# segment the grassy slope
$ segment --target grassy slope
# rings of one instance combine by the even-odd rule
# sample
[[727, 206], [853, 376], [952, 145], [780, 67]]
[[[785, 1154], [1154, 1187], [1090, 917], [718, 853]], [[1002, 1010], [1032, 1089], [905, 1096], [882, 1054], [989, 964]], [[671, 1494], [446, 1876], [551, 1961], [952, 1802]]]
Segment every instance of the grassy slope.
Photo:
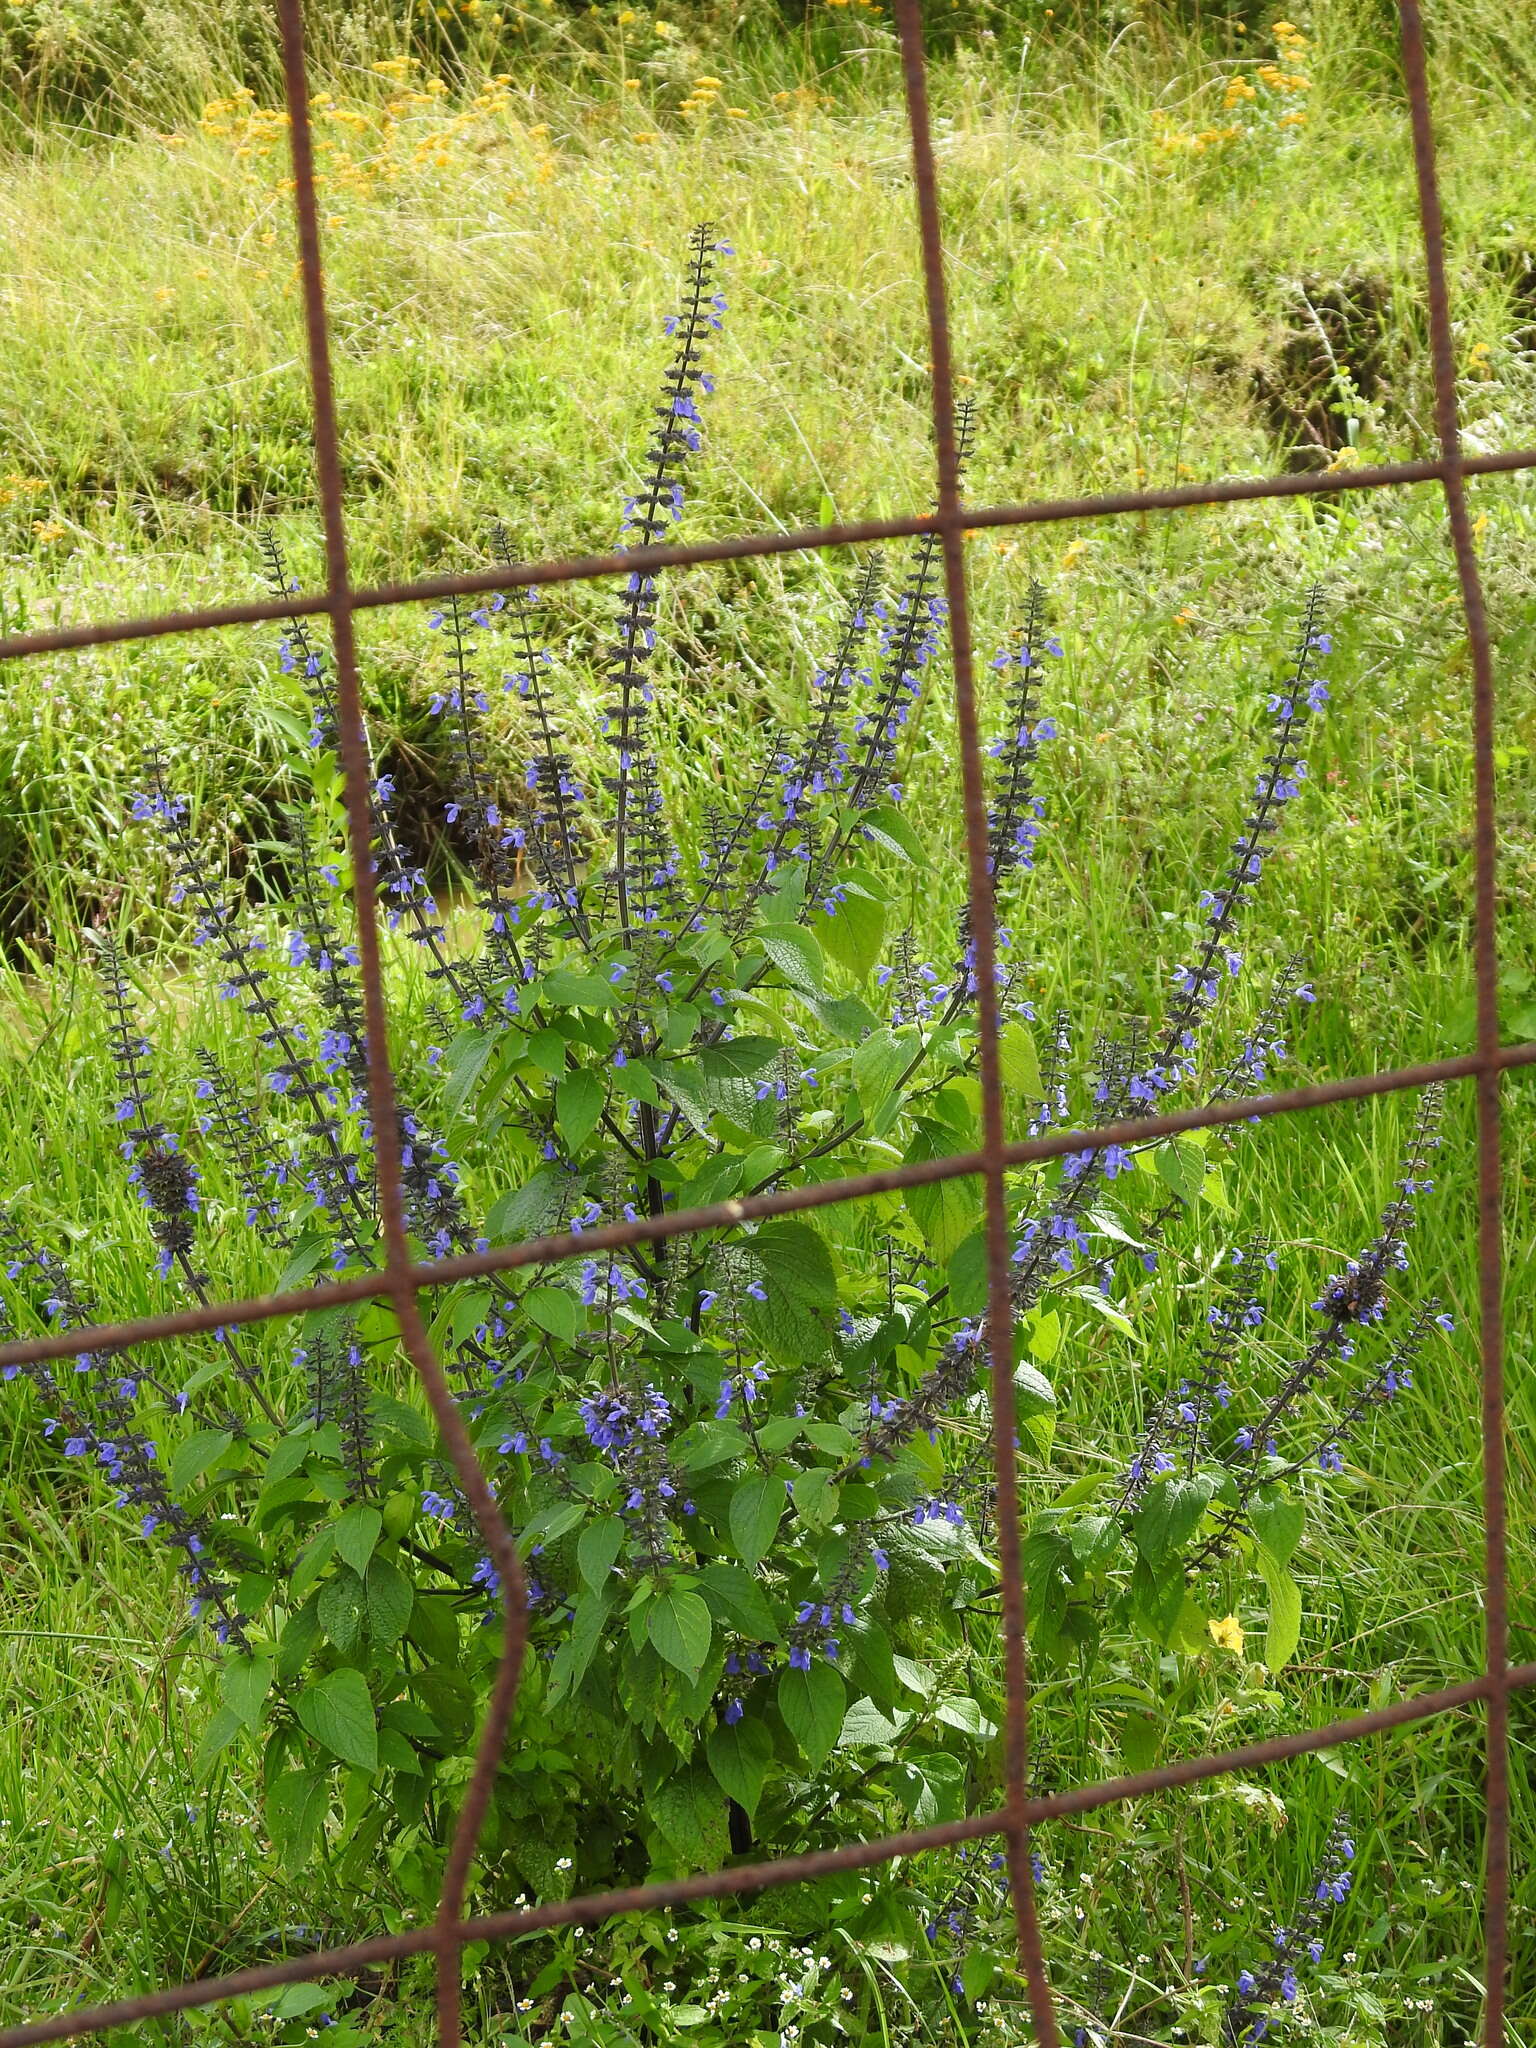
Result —
[[[708, 210], [740, 249], [693, 532], [911, 506], [927, 491], [924, 351], [889, 57], [851, 61], [825, 82], [832, 105], [776, 105], [766, 59], [644, 44], [626, 61], [645, 82], [522, 85], [390, 186], [338, 195], [329, 246], [359, 575], [478, 561], [487, 519], [504, 513], [529, 554], [604, 541], [653, 370], [681, 224]], [[1466, 1043], [1466, 670], [1434, 501], [1423, 493], [977, 540], [973, 550], [983, 634], [1004, 630], [1030, 572], [1045, 575], [1069, 657], [1056, 679], [1063, 736], [1048, 765], [1052, 850], [1019, 935], [1041, 964], [1040, 995], [1104, 1015], [1147, 1007], [1248, 786], [1258, 698], [1302, 583], [1320, 576], [1336, 608], [1336, 704], [1264, 930], [1305, 941], [1322, 998], [1297, 1038], [1299, 1071], [1322, 1075]], [[1363, 424], [1366, 455], [1420, 451], [1426, 422], [1403, 122], [1320, 21], [1311, 120], [1298, 146], [1177, 156], [1154, 148], [1151, 105], [1180, 110], [1194, 77], [1186, 53], [1124, 45], [1117, 60], [1037, 52], [1017, 73], [983, 57], [940, 74], [959, 355], [982, 411], [975, 495], [990, 499], [1273, 464], [1245, 372], [1280, 360], [1283, 281], [1366, 269], [1387, 279], [1392, 393]], [[14, 339], [0, 366], [7, 467], [46, 484], [13, 497], [8, 609], [35, 620], [234, 595], [250, 587], [249, 511], [268, 504], [314, 567], [299, 342], [275, 169], [195, 130], [180, 147], [142, 136], [87, 154], [49, 139], [0, 188], [8, 241], [32, 252], [6, 311]], [[194, 1795], [185, 1772], [200, 1713], [170, 1593], [107, 1516], [43, 1459], [30, 1421], [5, 1446], [6, 1677], [33, 1710], [24, 1739], [0, 1752], [0, 1809], [11, 1821], [10, 1943], [6, 2012], [154, 1979], [313, 1913], [273, 1886], [243, 1828], [254, 1812], [250, 1775]], [[1343, 1485], [1329, 1488], [1306, 1559], [1307, 1647], [1284, 1712], [1306, 1722], [1477, 1667], [1475, 1345], [1464, 1331]], [[119, 881], [116, 818], [146, 728], [164, 730], [212, 811], [262, 810], [290, 748], [267, 641], [235, 635], [30, 664], [11, 675], [0, 733], [13, 870]], [[1372, 1833], [1373, 1896], [1384, 1918], [1358, 1945], [1401, 1998], [1414, 1973], [1464, 2026], [1475, 1934], [1476, 1722], [1463, 1716], [1335, 1760]], [[128, 1215], [88, 1137], [106, 1124], [97, 1025], [54, 986], [11, 996], [14, 1056], [0, 1072], [11, 1184], [84, 1231], [96, 1291], [126, 1313], [151, 1301]], [[672, 770], [685, 816], [739, 755], [739, 724], [798, 704], [827, 589], [818, 564], [693, 572], [674, 586], [689, 741]], [[1469, 416], [1490, 445], [1532, 438], [1536, 385], [1505, 290], [1529, 175], [1514, 101], [1464, 78], [1448, 170]], [[1236, 1182], [1321, 1259], [1360, 1240], [1390, 1178], [1401, 1109], [1388, 1103], [1245, 1140]], [[1536, 867], [1526, 768], [1535, 720], [1519, 687], [1506, 691], [1509, 1028], [1525, 1033]], [[1084, 1328], [1055, 1370], [1071, 1395], [1063, 1443], [1085, 1458], [1128, 1437], [1141, 1401], [1133, 1360]], [[1478, 489], [1506, 676], [1519, 677], [1530, 648], [1529, 494], [1515, 480]], [[1460, 1101], [1418, 1267], [1466, 1317], [1473, 1306], [1468, 1105]], [[1516, 1414], [1531, 1420], [1528, 1083], [1512, 1084], [1512, 1377]], [[380, 723], [412, 741], [421, 622], [405, 614], [367, 624]], [[1059, 1772], [1112, 1767], [1106, 1718], [1078, 1723], [1046, 1700], [1041, 1714]], [[752, 117], [685, 135], [665, 110], [704, 72]], [[1196, 1883], [1202, 1914], [1256, 1846], [1237, 1807]], [[935, 816], [949, 776], [947, 722], [936, 705], [913, 768]], [[170, 1884], [115, 1890], [96, 1838], [118, 1826], [136, 1871], [164, 1853]], [[1301, 1818], [1337, 1796], [1326, 1765], [1270, 1775]], [[1130, 1899], [1146, 1840], [1110, 1835], [1099, 1884]], [[1515, 1439], [1519, 1581], [1531, 1584], [1529, 1452]], [[579, 592], [550, 610], [575, 635], [595, 602]], [[402, 160], [442, 118], [406, 111]], [[337, 100], [378, 102], [386, 88], [346, 76]], [[108, 207], [135, 232], [102, 237]]]

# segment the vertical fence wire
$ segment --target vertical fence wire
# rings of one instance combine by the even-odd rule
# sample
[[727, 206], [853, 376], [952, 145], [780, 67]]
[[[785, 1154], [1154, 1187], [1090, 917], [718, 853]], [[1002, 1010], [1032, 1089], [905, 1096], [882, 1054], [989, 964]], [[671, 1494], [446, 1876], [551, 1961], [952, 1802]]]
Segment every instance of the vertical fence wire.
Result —
[[1447, 517], [1471, 659], [1474, 781], [1474, 949], [1477, 1051], [1481, 1064], [1475, 1080], [1478, 1181], [1478, 1251], [1486, 1653], [1485, 2048], [1503, 2048], [1508, 1948], [1509, 1832], [1507, 1550], [1506, 1523], [1501, 1120], [1497, 970], [1497, 863], [1495, 790], [1495, 697], [1490, 633], [1468, 506], [1459, 427], [1453, 330], [1445, 263], [1444, 236], [1420, 0], [1400, 0], [1401, 41], [1410, 105], [1414, 164], [1425, 264], [1436, 423]]
[[[1001, 1833], [1005, 1840], [1019, 1954], [1038, 2048], [1060, 2044], [1037, 1918], [1029, 1845], [1031, 1824], [1305, 1753], [1482, 1701], [1486, 1706], [1485, 2048], [1504, 2048], [1509, 1899], [1508, 1699], [1513, 1687], [1536, 1685], [1536, 1665], [1508, 1665], [1500, 1078], [1504, 1068], [1536, 1060], [1536, 1047], [1500, 1047], [1498, 1031], [1494, 699], [1491, 642], [1467, 502], [1467, 476], [1536, 465], [1536, 450], [1468, 458], [1460, 447], [1452, 328], [1420, 0], [1397, 0], [1426, 272], [1438, 458], [1328, 479], [1271, 478], [967, 512], [962, 502], [943, 245], [919, 0], [895, 0], [930, 347], [938, 510], [936, 515], [563, 561], [358, 592], [351, 582], [345, 534], [342, 455], [326, 309], [300, 0], [278, 0], [326, 573], [322, 597], [69, 628], [0, 640], [0, 658], [268, 617], [298, 609], [325, 614], [332, 630], [366, 1037], [368, 1105], [377, 1164], [385, 1269], [367, 1282], [112, 1326], [117, 1347], [204, 1327], [213, 1312], [232, 1321], [369, 1295], [387, 1298], [498, 1577], [505, 1632], [470, 1779], [451, 1836], [438, 1909], [431, 1925], [0, 2029], [0, 2048], [56, 2040], [417, 1953], [435, 1955], [438, 2034], [444, 2048], [462, 2042], [460, 1967], [463, 1944], [739, 1892]], [[969, 966], [976, 995], [983, 1145], [979, 1154], [921, 1169], [897, 1168], [818, 1189], [587, 1233], [585, 1248], [695, 1231], [967, 1171], [983, 1179], [1006, 1706], [1004, 1807], [992, 1814], [697, 1877], [465, 1919], [469, 1877], [511, 1720], [527, 1644], [526, 1586], [513, 1540], [426, 1331], [418, 1289], [477, 1272], [573, 1254], [575, 1243], [559, 1238], [507, 1253], [418, 1266], [411, 1257], [401, 1176], [401, 1132], [388, 1049], [366, 742], [355, 637], [358, 608], [504, 584], [610, 574], [665, 562], [720, 560], [935, 530], [940, 532], [951, 641], [967, 870]], [[1029, 1792], [1027, 1623], [1021, 1566], [1006, 1168], [1125, 1136], [1236, 1121], [1228, 1106], [1018, 1144], [1007, 1141], [999, 1057], [995, 927], [965, 563], [967, 528], [1430, 480], [1442, 486], [1473, 671], [1475, 1055], [1249, 1101], [1241, 1109], [1277, 1115], [1446, 1077], [1471, 1077], [1476, 1096], [1486, 1664], [1481, 1677], [1321, 1728], [1042, 1797]], [[90, 1331], [2, 1347], [5, 1359], [43, 1358], [105, 1339]]]

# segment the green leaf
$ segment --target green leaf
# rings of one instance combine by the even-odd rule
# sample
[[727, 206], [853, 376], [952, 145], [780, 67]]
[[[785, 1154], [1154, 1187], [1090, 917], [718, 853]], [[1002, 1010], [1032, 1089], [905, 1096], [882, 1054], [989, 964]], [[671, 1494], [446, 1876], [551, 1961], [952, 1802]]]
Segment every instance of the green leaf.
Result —
[[233, 1442], [232, 1432], [205, 1429], [196, 1432], [178, 1447], [170, 1460], [169, 1483], [173, 1493], [184, 1493], [218, 1461]]
[[233, 1706], [226, 1704], [218, 1708], [204, 1732], [193, 1760], [192, 1771], [193, 1777], [200, 1781], [211, 1768], [216, 1759], [246, 1724], [242, 1716]]
[[530, 1288], [520, 1299], [521, 1306], [536, 1326], [563, 1342], [570, 1342], [575, 1336], [578, 1323], [577, 1304], [571, 1295], [561, 1288], [547, 1283]]
[[804, 1222], [791, 1221], [767, 1224], [750, 1241], [750, 1252], [764, 1271], [770, 1289], [777, 1289], [794, 1299], [818, 1307], [836, 1307], [838, 1299], [837, 1275], [826, 1240], [812, 1227]]
[[741, 1035], [701, 1049], [698, 1058], [699, 1068], [706, 1081], [752, 1078], [773, 1062], [783, 1049], [777, 1040], [763, 1035]]
[[941, 1700], [934, 1712], [937, 1721], [981, 1741], [988, 1741], [997, 1734], [997, 1726], [983, 1712], [978, 1702], [969, 1696], [961, 1695]]
[[744, 1719], [733, 1725], [719, 1724], [710, 1733], [705, 1746], [709, 1767], [718, 1785], [750, 1815], [755, 1815], [772, 1756], [772, 1737], [760, 1721]]
[[578, 1597], [575, 1604], [573, 1621], [552, 1662], [547, 1700], [550, 1705], [558, 1704], [580, 1681], [585, 1674], [602, 1636], [608, 1613], [607, 1601], [603, 1595], [589, 1592]]
[[851, 1075], [862, 1113], [867, 1119], [873, 1117], [911, 1061], [917, 1048], [914, 1034], [906, 1031], [899, 1035], [889, 1027], [883, 1026], [866, 1038], [855, 1050], [851, 1064]]
[[738, 1554], [749, 1569], [756, 1570], [771, 1549], [786, 1500], [783, 1480], [770, 1475], [754, 1475], [741, 1482], [732, 1494], [728, 1517], [731, 1540]]
[[539, 1070], [553, 1078], [563, 1075], [567, 1067], [568, 1042], [562, 1034], [550, 1027], [539, 1029], [530, 1039], [528, 1045], [528, 1057]]
[[449, 1046], [445, 1062], [447, 1077], [444, 1089], [444, 1101], [449, 1122], [459, 1115], [497, 1044], [497, 1039], [490, 1031], [470, 1030], [459, 1033]]
[[1136, 1542], [1144, 1557], [1155, 1567], [1176, 1551], [1197, 1526], [1215, 1490], [1215, 1478], [1209, 1474], [1197, 1474], [1189, 1479], [1170, 1474], [1153, 1482], [1134, 1521]]
[[336, 1554], [360, 1576], [365, 1572], [381, 1532], [383, 1520], [381, 1512], [375, 1507], [360, 1503], [347, 1510], [336, 1523]]
[[1300, 1588], [1285, 1566], [1261, 1546], [1258, 1553], [1258, 1562], [1269, 1596], [1269, 1611], [1263, 1660], [1271, 1674], [1279, 1673], [1294, 1654], [1300, 1638], [1302, 1607]]
[[1199, 1200], [1205, 1176], [1205, 1156], [1201, 1149], [1187, 1141], [1172, 1139], [1156, 1147], [1153, 1154], [1156, 1170], [1177, 1197], [1188, 1206]]
[[371, 1773], [377, 1766], [377, 1733], [372, 1702], [362, 1673], [349, 1669], [337, 1669], [299, 1695], [294, 1708], [300, 1724], [321, 1745], [346, 1762]]
[[970, 1232], [961, 1242], [948, 1262], [950, 1305], [955, 1314], [966, 1317], [980, 1316], [986, 1310], [988, 1299], [987, 1247], [984, 1228]]
[[885, 908], [870, 895], [849, 886], [831, 916], [818, 912], [816, 928], [823, 951], [858, 981], [863, 982], [880, 959], [885, 929]]
[[891, 1772], [892, 1786], [914, 1826], [924, 1827], [960, 1817], [964, 1804], [964, 1767], [959, 1760], [941, 1751], [916, 1758], [899, 1760]]
[[246, 1654], [230, 1659], [221, 1673], [220, 1690], [224, 1704], [234, 1712], [243, 1726], [253, 1730], [258, 1726], [262, 1707], [273, 1678], [273, 1663], [269, 1657]]
[[329, 1800], [329, 1775], [322, 1769], [283, 1771], [268, 1785], [265, 1796], [268, 1831], [284, 1872], [291, 1876], [309, 1860], [318, 1841]]
[[1029, 1344], [1031, 1355], [1040, 1365], [1049, 1364], [1059, 1350], [1062, 1336], [1062, 1322], [1058, 1311], [1054, 1308], [1043, 1310], [1037, 1309], [1030, 1329]]
[[1018, 1019], [1009, 1021], [1000, 1035], [999, 1058], [1003, 1079], [1008, 1089], [1038, 1099], [1042, 1093], [1042, 1084], [1034, 1038], [1026, 1025]]
[[907, 818], [894, 807], [882, 805], [865, 812], [860, 822], [866, 834], [872, 834], [875, 842], [902, 855], [915, 866], [930, 865], [929, 856], [923, 843]]
[[625, 1525], [619, 1516], [611, 1516], [589, 1523], [582, 1531], [577, 1547], [578, 1568], [585, 1583], [596, 1592], [605, 1587], [625, 1540]]
[[753, 935], [771, 964], [790, 987], [819, 995], [824, 992], [824, 966], [820, 947], [812, 934], [800, 926], [787, 924], [765, 924]]
[[493, 1242], [515, 1242], [543, 1234], [568, 1194], [580, 1188], [580, 1183], [571, 1175], [551, 1165], [540, 1169], [523, 1186], [500, 1195], [491, 1206], [487, 1218], [487, 1232]]
[[579, 1069], [566, 1074], [558, 1081], [555, 1092], [557, 1125], [572, 1155], [579, 1151], [599, 1122], [606, 1100], [606, 1088], [599, 1076], [589, 1069]]
[[662, 1835], [688, 1868], [695, 1870], [716, 1870], [726, 1858], [729, 1838], [726, 1809], [718, 1787], [708, 1770], [696, 1764], [647, 1791], [646, 1808]]
[[[940, 1263], [948, 1260], [975, 1226], [983, 1201], [979, 1177], [971, 1175], [906, 1188], [905, 1197], [907, 1207]], [[902, 1163], [918, 1165], [955, 1153], [953, 1134], [942, 1125], [927, 1119], [919, 1121]]]
[[364, 1606], [369, 1635], [375, 1645], [381, 1647], [391, 1646], [403, 1637], [409, 1625], [414, 1604], [414, 1589], [410, 1580], [398, 1565], [388, 1558], [374, 1557], [368, 1566], [364, 1583]]
[[300, 1240], [276, 1282], [275, 1292], [282, 1293], [297, 1287], [330, 1253], [333, 1241], [319, 1234], [308, 1234]]
[[712, 1624], [708, 1606], [699, 1595], [673, 1587], [661, 1594], [649, 1607], [646, 1623], [647, 1635], [660, 1656], [691, 1679], [697, 1676], [708, 1653], [712, 1636]]
[[1301, 1501], [1270, 1488], [1255, 1495], [1249, 1509], [1254, 1532], [1260, 1546], [1280, 1566], [1287, 1566], [1296, 1549], [1304, 1527], [1305, 1509]]
[[689, 1062], [650, 1059], [638, 1063], [650, 1073], [666, 1096], [676, 1105], [699, 1136], [709, 1137], [712, 1105], [702, 1071]]
[[829, 1468], [816, 1467], [799, 1474], [792, 1483], [793, 1498], [798, 1515], [812, 1529], [829, 1528], [837, 1519], [841, 1492], [836, 1484], [833, 1473]]
[[700, 1583], [705, 1597], [715, 1615], [744, 1636], [763, 1642], [777, 1642], [780, 1632], [777, 1620], [760, 1583], [743, 1566], [716, 1560], [700, 1572]]
[[361, 1577], [344, 1566], [321, 1589], [318, 1611], [321, 1626], [328, 1640], [345, 1655], [349, 1653], [360, 1643], [364, 1622], [364, 1591]]
[[543, 987], [546, 1000], [557, 1007], [575, 1007], [602, 1009], [613, 1006], [621, 1000], [614, 985], [602, 975], [584, 972], [568, 967], [557, 967], [544, 977]]
[[896, 1739], [904, 1722], [911, 1717], [903, 1715], [900, 1722], [889, 1718], [867, 1697], [855, 1701], [847, 1709], [838, 1740], [838, 1748], [866, 1746], [886, 1747]]
[[808, 1671], [790, 1667], [781, 1672], [777, 1692], [778, 1706], [786, 1726], [813, 1770], [818, 1770], [832, 1751], [840, 1733], [846, 1707], [845, 1683], [836, 1668], [824, 1661], [814, 1661]]

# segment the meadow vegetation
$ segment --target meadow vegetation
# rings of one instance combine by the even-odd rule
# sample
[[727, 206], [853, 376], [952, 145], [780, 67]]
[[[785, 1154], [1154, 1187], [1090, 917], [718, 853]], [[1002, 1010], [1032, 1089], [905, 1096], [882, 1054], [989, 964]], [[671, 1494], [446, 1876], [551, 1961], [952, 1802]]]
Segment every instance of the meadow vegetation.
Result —
[[[463, 9], [451, 28], [338, 15], [317, 25], [316, 102], [354, 574], [367, 581], [487, 562], [501, 520], [519, 558], [611, 545], [620, 490], [637, 473], [684, 233], [705, 218], [735, 247], [704, 452], [688, 477], [690, 536], [910, 510], [932, 489], [924, 331], [891, 31], [880, 8], [779, 16]], [[1277, 30], [1271, 9], [1212, 24], [1029, 8], [942, 22], [934, 80], [957, 358], [977, 427], [968, 491], [981, 502], [1426, 454], [1431, 420], [1407, 123], [1382, 23], [1321, 0]], [[1471, 1044], [1468, 663], [1437, 498], [1426, 488], [976, 535], [969, 547], [981, 654], [1016, 644], [1036, 583], [1052, 633], [1037, 870], [1009, 918], [1037, 1020], [1071, 1011], [1082, 1079], [1095, 1037], [1167, 1015], [1168, 989], [1243, 815], [1307, 592], [1320, 591], [1330, 694], [1249, 941], [1256, 976], [1298, 949], [1317, 1000], [1291, 1018], [1280, 1081], [1400, 1064]], [[231, 12], [228, 33], [106, 6], [45, 65], [42, 9], [12, 10], [10, 138], [0, 188], [10, 267], [0, 372], [0, 602], [8, 628], [241, 597], [260, 584], [263, 522], [306, 582], [320, 562], [281, 118], [265, 27]], [[42, 1429], [33, 1395], [5, 1388], [0, 1663], [27, 1720], [0, 1745], [6, 2020], [418, 1917], [434, 1898], [441, 1846], [428, 1829], [372, 1862], [281, 1853], [247, 1734], [210, 1749], [220, 1660], [170, 1564]], [[255, 629], [14, 663], [0, 711], [5, 1200], [116, 1315], [170, 1302], [118, 1160], [107, 1014], [83, 925], [119, 938], [144, 1029], [176, 1061], [195, 1041], [248, 1066], [243, 1024], [197, 969], [149, 833], [123, 830], [151, 746], [209, 871], [278, 950], [299, 878], [289, 817], [296, 804], [334, 833], [336, 795], [279, 634]], [[1474, 2040], [1480, 1999], [1481, 1736], [1470, 1713], [1041, 1833], [1041, 1910], [1064, 1971], [1065, 2020], [1089, 2042], [1222, 2041], [1237, 1950], [1290, 1913], [1342, 1810], [1355, 1830], [1354, 1888], [1323, 1961], [1271, 2037], [1375, 2048]], [[1413, 1392], [1305, 1478], [1299, 1648], [1267, 1667], [1265, 1591], [1239, 1588], [1203, 1645], [1112, 1642], [1094, 1666], [1038, 1644], [1039, 1782], [1056, 1784], [1317, 1722], [1474, 1673], [1482, 1662], [1471, 1101], [1452, 1089], [1412, 1270], [1458, 1326], [1424, 1349]], [[947, 1861], [470, 1957], [471, 2038], [617, 2043], [1016, 2041], [1024, 2025], [995, 1884]], [[1126, 1464], [1181, 1360], [1176, 1332], [1230, 1246], [1263, 1229], [1281, 1252], [1276, 1346], [1305, 1329], [1316, 1284], [1373, 1237], [1417, 1109], [1393, 1098], [1214, 1140], [1179, 1218], [1178, 1282], [1066, 1293], [1031, 1355], [1055, 1388], [1054, 1433], [1025, 1446], [1031, 1517], [1072, 1480]], [[857, 563], [790, 557], [664, 578], [655, 752], [663, 797], [689, 864], [778, 727], [803, 728]], [[1441, 25], [1436, 57], [1464, 421], [1474, 448], [1536, 441], [1536, 236], [1528, 93], [1536, 47], [1471, 5]], [[1532, 496], [1520, 475], [1474, 487], [1500, 675], [1505, 1034], [1536, 1037]], [[469, 838], [444, 815], [461, 769], [451, 728], [431, 711], [442, 639], [410, 608], [361, 621], [370, 726], [404, 841], [421, 848], [455, 947], [473, 944]], [[1530, 1083], [1508, 1083], [1514, 1656], [1533, 1642]], [[962, 901], [953, 741], [943, 668], [898, 749], [908, 809], [935, 864], [905, 905], [922, 958], [949, 944]], [[337, 2039], [425, 2040], [426, 1982], [410, 1970], [317, 2000], [195, 2016], [127, 2038], [302, 2040], [323, 2010]], [[597, 644], [612, 593], [573, 585], [539, 606], [579, 782], [608, 773]], [[388, 960], [403, 1049], [489, 1200], [509, 1178], [470, 1093], [433, 1095], [434, 991], [401, 938]], [[963, 1798], [987, 1801], [991, 1638], [950, 1606], [931, 1623], [944, 1687], [975, 1685]], [[827, 1782], [829, 1840], [889, 1818], [892, 1780], [843, 1759]], [[273, 1264], [221, 1227], [218, 1272], [233, 1292], [272, 1284]], [[514, 789], [529, 753], [525, 726], [497, 701], [488, 723]], [[1517, 1947], [1510, 2041], [1531, 2048], [1536, 1976]], [[1516, 1701], [1515, 1818], [1530, 1839], [1529, 1707]], [[554, 1895], [573, 1878], [514, 1860], [487, 1882]], [[828, 1224], [850, 1272], [874, 1257], [868, 1220]], [[931, 1220], [888, 1204], [877, 1227], [933, 1253]], [[903, 1886], [956, 1914], [909, 1925]], [[906, 1810], [950, 1796], [936, 1766]]]

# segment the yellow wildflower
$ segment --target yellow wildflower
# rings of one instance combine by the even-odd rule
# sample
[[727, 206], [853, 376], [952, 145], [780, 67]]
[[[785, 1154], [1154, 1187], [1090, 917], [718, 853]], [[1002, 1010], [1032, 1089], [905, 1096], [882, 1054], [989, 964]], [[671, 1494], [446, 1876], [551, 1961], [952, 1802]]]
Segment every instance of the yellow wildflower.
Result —
[[1220, 1620], [1211, 1619], [1208, 1624], [1210, 1636], [1217, 1647], [1238, 1656], [1243, 1654], [1245, 1638], [1243, 1630], [1236, 1616], [1230, 1615]]
[[641, 86], [641, 80], [631, 78], [623, 81], [623, 86], [626, 91], [639, 91]]
[[47, 543], [65, 538], [69, 529], [60, 521], [51, 519], [46, 521], [34, 521], [32, 529], [38, 540]]
[[653, 26], [653, 32], [658, 38], [666, 39], [675, 33], [673, 26], [665, 21], [657, 20]]

